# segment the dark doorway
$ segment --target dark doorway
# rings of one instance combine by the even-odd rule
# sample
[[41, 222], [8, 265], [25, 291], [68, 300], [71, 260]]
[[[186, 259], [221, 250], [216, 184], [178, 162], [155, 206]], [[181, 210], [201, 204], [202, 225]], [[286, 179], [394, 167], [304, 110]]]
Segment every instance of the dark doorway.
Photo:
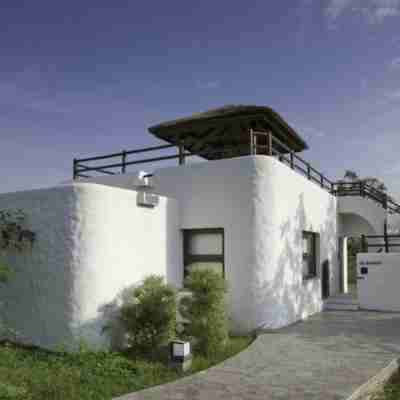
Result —
[[322, 263], [321, 276], [322, 296], [323, 300], [329, 297], [329, 291], [330, 271], [329, 262], [330, 261], [326, 260]]

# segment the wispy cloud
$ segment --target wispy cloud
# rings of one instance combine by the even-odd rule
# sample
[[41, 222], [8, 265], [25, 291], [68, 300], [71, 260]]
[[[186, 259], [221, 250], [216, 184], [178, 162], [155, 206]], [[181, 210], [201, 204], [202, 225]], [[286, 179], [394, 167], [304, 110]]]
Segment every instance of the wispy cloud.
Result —
[[325, 14], [331, 26], [335, 26], [338, 19], [342, 16], [348, 13], [362, 17], [367, 22], [373, 24], [381, 23], [389, 17], [396, 17], [400, 16], [400, 0], [329, 0], [325, 10]]
[[221, 82], [218, 80], [207, 81], [203, 81], [197, 80], [196, 83], [196, 87], [199, 89], [217, 89], [221, 87]]
[[394, 58], [390, 63], [390, 66], [394, 68], [400, 68], [400, 57], [398, 57]]
[[298, 128], [295, 129], [300, 133], [298, 134], [303, 135], [307, 138], [322, 138], [327, 136], [326, 132], [320, 130], [308, 125], [304, 125], [300, 123], [299, 124], [295, 123], [294, 126]]
[[325, 10], [325, 13], [328, 18], [332, 20], [335, 20], [344, 13], [344, 11], [350, 7], [354, 1], [355, 0], [330, 0]]
[[392, 92], [387, 94], [387, 97], [392, 100], [400, 100], [400, 89], [398, 89]]

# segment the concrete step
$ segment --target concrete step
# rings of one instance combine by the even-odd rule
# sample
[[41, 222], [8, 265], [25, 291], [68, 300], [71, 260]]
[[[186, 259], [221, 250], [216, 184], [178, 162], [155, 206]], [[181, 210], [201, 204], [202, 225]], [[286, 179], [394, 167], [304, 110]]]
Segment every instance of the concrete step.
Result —
[[348, 311], [355, 311], [360, 309], [360, 304], [354, 299], [332, 298], [328, 299], [324, 302], [324, 310], [334, 310], [341, 311], [339, 310]]
[[357, 299], [353, 297], [332, 297], [325, 300], [325, 303], [342, 304], [350, 305], [352, 304], [356, 304], [358, 305], [359, 303]]
[[324, 305], [324, 309], [329, 310], [358, 310], [359, 308], [359, 303], [357, 299], [354, 295], [355, 294], [338, 294], [340, 295], [332, 296], [325, 300]]

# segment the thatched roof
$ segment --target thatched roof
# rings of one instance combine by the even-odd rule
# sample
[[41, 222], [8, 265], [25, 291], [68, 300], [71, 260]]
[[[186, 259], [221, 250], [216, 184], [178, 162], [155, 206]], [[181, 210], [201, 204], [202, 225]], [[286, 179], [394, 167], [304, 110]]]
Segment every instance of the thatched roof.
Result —
[[263, 106], [243, 105], [230, 105], [195, 114], [187, 117], [161, 123], [150, 127], [149, 131], [155, 136], [172, 144], [178, 144], [183, 140], [184, 148], [193, 153], [200, 153], [202, 157], [209, 159], [216, 159], [234, 156], [250, 154], [250, 141], [249, 132], [250, 128], [259, 131], [269, 131], [294, 151], [298, 152], [308, 148], [307, 144], [285, 120], [271, 108]]

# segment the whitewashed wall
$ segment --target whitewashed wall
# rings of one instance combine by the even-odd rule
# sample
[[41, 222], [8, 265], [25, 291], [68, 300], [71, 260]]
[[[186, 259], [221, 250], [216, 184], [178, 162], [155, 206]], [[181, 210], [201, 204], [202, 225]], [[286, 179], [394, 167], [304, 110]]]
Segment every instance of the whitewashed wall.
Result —
[[37, 233], [37, 239], [31, 253], [9, 256], [7, 260], [17, 274], [9, 283], [1, 288], [0, 297], [3, 301], [1, 315], [7, 324], [25, 335], [26, 339], [45, 347], [53, 347], [63, 342], [69, 343], [81, 336], [94, 345], [103, 345], [105, 338], [100, 333], [104, 321], [102, 312], [103, 306], [114, 300], [123, 289], [138, 282], [151, 273], [165, 275], [170, 282], [178, 284], [182, 279], [178, 210], [176, 201], [164, 197], [160, 198], [160, 204], [154, 209], [137, 207], [135, 191], [94, 184], [79, 183], [62, 187], [0, 195], [0, 208], [21, 208], [28, 214], [28, 227]]
[[[358, 276], [364, 278], [357, 281], [358, 289], [358, 297], [361, 309], [385, 311], [400, 311], [400, 297], [399, 293], [400, 271], [400, 253], [359, 253], [357, 256], [357, 268]], [[369, 268], [367, 274], [361, 274], [361, 267]]]
[[251, 278], [253, 265], [252, 206], [252, 189], [254, 173], [254, 160], [250, 157], [220, 160], [159, 169], [154, 172], [158, 184], [155, 189], [166, 196], [178, 199], [182, 229], [215, 227], [224, 228], [225, 250], [225, 275], [229, 285], [229, 297], [230, 311], [234, 330], [246, 332], [254, 328], [253, 315], [253, 305], [250, 300]]
[[225, 270], [230, 289], [230, 310], [234, 331], [245, 332], [261, 327], [277, 328], [296, 321], [322, 309], [320, 278], [302, 283], [302, 230], [320, 232], [320, 263], [329, 259], [331, 271], [331, 292], [335, 293], [338, 289], [336, 211], [336, 199], [316, 185], [273, 158], [262, 156], [250, 156], [155, 170], [159, 192], [179, 200], [181, 214], [182, 228], [224, 227], [225, 233]]
[[[255, 314], [254, 325], [258, 327], [275, 328], [283, 326], [322, 310], [321, 289], [321, 265], [328, 260], [330, 267], [330, 293], [335, 294], [339, 288], [339, 278], [337, 248], [337, 221], [336, 198], [315, 184], [275, 159], [260, 156], [255, 158], [254, 163], [252, 228], [254, 240], [253, 245], [254, 263], [251, 280], [251, 291]], [[302, 230], [319, 233], [319, 245], [317, 251], [317, 278], [304, 282], [302, 278]]]

